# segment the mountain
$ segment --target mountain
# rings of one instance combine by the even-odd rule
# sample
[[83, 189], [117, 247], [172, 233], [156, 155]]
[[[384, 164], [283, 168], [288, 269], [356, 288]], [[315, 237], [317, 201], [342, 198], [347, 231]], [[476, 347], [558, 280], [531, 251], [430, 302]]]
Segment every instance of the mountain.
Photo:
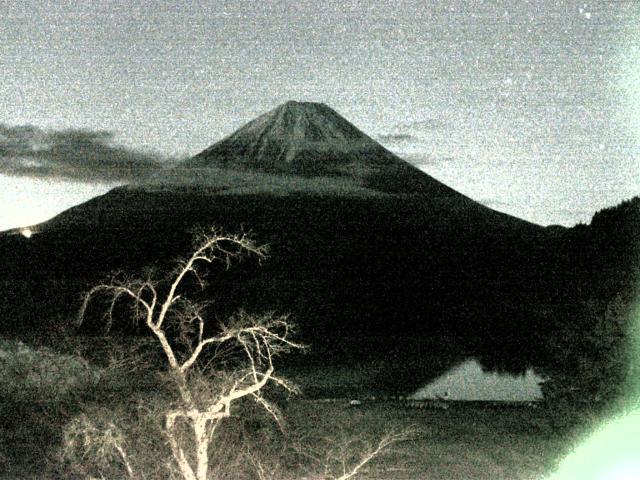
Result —
[[290, 101], [254, 119], [229, 136], [187, 160], [178, 168], [158, 175], [154, 181], [158, 183], [186, 184], [193, 183], [230, 191], [252, 188], [259, 191], [293, 191], [369, 195], [384, 193], [422, 194], [439, 198], [460, 197], [458, 193], [414, 167], [386, 149], [357, 128], [328, 106], [320, 103]]
[[275, 173], [290, 173], [306, 175], [343, 174], [359, 166], [370, 169], [404, 163], [354, 126], [332, 109], [321, 103], [297, 102], [290, 101], [253, 120], [228, 137], [213, 145], [184, 163], [188, 167], [212, 167], [251, 169]]
[[256, 119], [171, 171], [162, 172], [148, 182], [116, 188], [33, 228], [34, 236], [0, 235], [0, 279], [5, 297], [0, 304], [1, 331], [47, 328], [46, 322], [75, 315], [84, 291], [112, 270], [137, 270], [153, 264], [160, 270], [171, 267], [172, 259], [189, 251], [192, 229], [198, 225], [222, 227], [226, 231], [250, 230], [257, 242], [270, 245], [270, 259], [262, 265], [248, 260], [229, 270], [212, 270], [210, 287], [201, 295], [213, 302], [212, 317], [220, 319], [236, 310], [288, 312], [299, 326], [302, 339], [313, 347], [307, 361], [323, 363], [375, 361], [386, 365], [370, 381], [406, 392], [449, 367], [463, 356], [475, 356], [493, 368], [522, 372], [529, 365], [544, 365], [547, 351], [546, 332], [558, 319], [550, 302], [567, 302], [557, 294], [577, 282], [562, 269], [571, 270], [572, 249], [563, 248], [568, 229], [544, 228], [487, 208], [448, 187], [389, 152], [328, 107], [322, 104], [289, 102]]

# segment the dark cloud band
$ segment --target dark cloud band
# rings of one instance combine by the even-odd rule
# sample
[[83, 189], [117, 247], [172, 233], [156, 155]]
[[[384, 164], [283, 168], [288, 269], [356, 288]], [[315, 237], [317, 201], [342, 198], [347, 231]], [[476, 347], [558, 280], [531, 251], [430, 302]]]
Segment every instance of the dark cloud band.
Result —
[[406, 123], [403, 123], [396, 125], [396, 129], [401, 131], [406, 130], [422, 131], [433, 130], [440, 130], [448, 128], [448, 126], [446, 122], [442, 120], [434, 118], [429, 118]]
[[9, 126], [0, 124], [0, 173], [15, 176], [44, 177], [54, 177], [74, 179], [91, 182], [108, 181], [131, 181], [146, 177], [161, 167], [162, 161], [152, 155], [132, 150], [113, 144], [114, 133], [108, 131], [70, 130], [49, 131], [31, 126]]
[[416, 137], [412, 135], [406, 134], [382, 134], [378, 135], [378, 139], [383, 142], [408, 142], [415, 141]]

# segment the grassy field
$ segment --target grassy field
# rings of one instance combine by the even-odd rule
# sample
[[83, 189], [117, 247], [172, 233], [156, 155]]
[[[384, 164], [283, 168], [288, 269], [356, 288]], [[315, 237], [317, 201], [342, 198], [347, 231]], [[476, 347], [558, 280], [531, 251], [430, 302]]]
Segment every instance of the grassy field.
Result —
[[[548, 408], [504, 407], [456, 404], [445, 410], [409, 408], [395, 401], [364, 402], [360, 407], [350, 407], [347, 399], [328, 402], [296, 399], [289, 402], [284, 409], [287, 430], [322, 452], [339, 472], [341, 459], [354, 464], [358, 452], [367, 450], [388, 432], [412, 431], [411, 438], [395, 444], [365, 467], [356, 478], [388, 480], [435, 479], [538, 479], [553, 471], [558, 461], [566, 455], [582, 430], [577, 415]], [[78, 410], [73, 406], [51, 409], [2, 404], [0, 408], [2, 421], [0, 427], [0, 479], [57, 478], [55, 465], [64, 423], [70, 421]], [[300, 469], [298, 476], [295, 465], [287, 469], [289, 478], [303, 478], [307, 470]]]
[[[376, 443], [377, 439], [390, 430], [412, 429], [415, 433], [413, 438], [396, 444], [365, 467], [357, 478], [386, 480], [433, 479], [537, 479], [552, 471], [556, 464], [569, 450], [578, 429], [554, 424], [559, 418], [544, 409], [533, 411], [522, 408], [493, 409], [476, 406], [458, 406], [445, 410], [423, 410], [403, 408], [391, 402], [367, 404], [357, 408], [349, 407], [347, 401], [321, 404], [309, 401], [294, 401], [285, 409], [289, 425], [306, 431], [308, 436], [335, 446], [337, 456], [343, 448], [363, 449]], [[50, 478], [47, 473], [55, 459], [55, 439], [59, 436], [55, 423], [48, 423], [47, 418], [52, 419], [46, 412], [31, 412], [31, 417], [24, 417], [25, 411], [17, 413], [3, 410], [3, 418], [8, 414], [14, 420], [8, 425], [5, 421], [1, 432], [3, 453], [0, 462], [3, 478]], [[344, 457], [351, 458], [353, 451]]]
[[501, 407], [470, 403], [454, 403], [447, 409], [423, 409], [409, 408], [396, 401], [364, 402], [360, 407], [350, 407], [347, 401], [324, 403], [313, 401], [296, 401], [286, 410], [291, 423], [304, 422], [305, 428], [330, 438], [340, 439], [345, 436], [361, 435], [370, 444], [389, 431], [414, 430], [413, 438], [395, 445], [377, 460], [368, 465], [361, 478], [398, 480], [421, 479], [443, 480], [450, 479], [537, 479], [552, 471], [556, 464], [570, 449], [582, 429], [578, 415], [549, 408]]

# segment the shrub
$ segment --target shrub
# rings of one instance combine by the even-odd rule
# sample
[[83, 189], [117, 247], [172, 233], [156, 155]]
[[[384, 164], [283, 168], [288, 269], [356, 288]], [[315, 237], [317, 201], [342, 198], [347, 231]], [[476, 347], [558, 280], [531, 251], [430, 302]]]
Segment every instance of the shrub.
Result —
[[20, 341], [2, 339], [0, 343], [0, 397], [7, 401], [18, 403], [24, 402], [31, 403], [43, 403], [60, 402], [72, 396], [76, 396], [95, 387], [100, 377], [99, 370], [91, 367], [89, 363], [79, 356], [56, 353], [47, 348], [32, 348]]

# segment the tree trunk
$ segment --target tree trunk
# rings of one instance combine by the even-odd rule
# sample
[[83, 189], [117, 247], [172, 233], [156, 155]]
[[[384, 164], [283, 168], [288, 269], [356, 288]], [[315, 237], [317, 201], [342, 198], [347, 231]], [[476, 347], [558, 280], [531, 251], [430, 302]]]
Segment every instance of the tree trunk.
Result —
[[168, 415], [166, 419], [166, 432], [172, 452], [174, 458], [176, 462], [184, 480], [199, 480], [199, 479], [194, 472], [178, 442], [175, 429], [175, 423], [176, 417], [174, 416]]
[[207, 434], [207, 418], [199, 417], [193, 421], [193, 426], [196, 439], [197, 452], [196, 450], [197, 468], [196, 475], [198, 480], [207, 480], [208, 468], [208, 454], [209, 438]]

